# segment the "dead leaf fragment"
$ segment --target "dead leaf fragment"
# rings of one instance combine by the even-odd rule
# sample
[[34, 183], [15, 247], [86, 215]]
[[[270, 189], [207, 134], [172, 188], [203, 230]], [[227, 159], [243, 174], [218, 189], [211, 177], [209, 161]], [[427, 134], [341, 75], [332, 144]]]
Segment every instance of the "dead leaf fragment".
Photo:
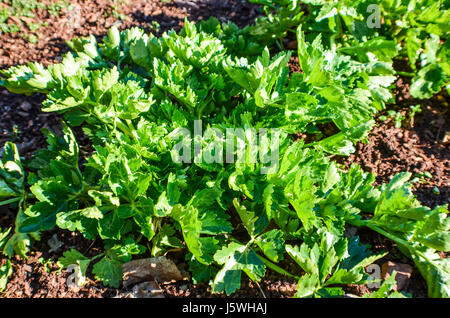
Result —
[[170, 260], [163, 256], [160, 257], [135, 260], [122, 265], [123, 275], [123, 284], [125, 288], [131, 285], [146, 281], [151, 281], [155, 280], [158, 282], [166, 282], [182, 280], [183, 276], [175, 264]]
[[442, 143], [447, 144], [449, 144], [450, 142], [450, 131], [447, 131], [444, 136], [442, 140]]
[[397, 272], [395, 279], [396, 279], [397, 283], [397, 284], [394, 288], [395, 291], [401, 291], [405, 286], [408, 281], [412, 275], [413, 269], [409, 264], [395, 263], [391, 261], [388, 261], [382, 265], [382, 271], [381, 275], [383, 279], [388, 279], [394, 270]]

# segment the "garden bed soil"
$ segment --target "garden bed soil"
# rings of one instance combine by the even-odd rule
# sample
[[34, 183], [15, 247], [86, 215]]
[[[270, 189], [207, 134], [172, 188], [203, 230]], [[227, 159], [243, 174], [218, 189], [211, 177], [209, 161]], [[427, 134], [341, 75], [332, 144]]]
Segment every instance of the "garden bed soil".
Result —
[[[0, 34], [0, 69], [33, 61], [46, 65], [60, 61], [62, 54], [68, 51], [65, 41], [72, 38], [94, 34], [100, 39], [113, 24], [122, 29], [137, 26], [154, 32], [153, 21], [158, 22], [161, 27], [158, 33], [174, 28], [181, 29], [185, 17], [197, 21], [214, 16], [223, 21], [230, 20], [240, 26], [252, 23], [259, 13], [256, 6], [237, 0], [217, 0], [162, 3], [158, 1], [126, 1], [115, 7], [108, 0], [82, 1], [70, 0], [74, 8], [79, 11], [81, 19], [75, 22], [73, 10], [64, 13], [56, 19], [41, 11], [36, 12], [36, 19], [49, 25], [39, 31], [39, 41], [35, 44], [29, 43], [18, 35]], [[392, 120], [380, 121], [370, 134], [367, 143], [358, 143], [354, 154], [347, 158], [336, 158], [347, 167], [352, 163], [357, 163], [366, 171], [375, 173], [377, 184], [388, 182], [390, 177], [397, 172], [409, 171], [415, 174], [429, 172], [432, 178], [415, 185], [414, 192], [423, 204], [430, 207], [449, 203], [450, 193], [449, 185], [450, 159], [448, 131], [450, 117], [448, 113], [448, 95], [442, 93], [429, 100], [421, 102], [422, 111], [400, 128], [395, 127]], [[59, 271], [56, 262], [63, 252], [73, 247], [88, 256], [94, 256], [102, 251], [101, 242], [85, 240], [78, 234], [62, 230], [54, 230], [43, 234], [41, 241], [33, 244], [28, 260], [22, 260], [17, 257], [11, 259], [14, 271], [4, 292], [0, 297], [120, 297], [122, 290], [105, 287], [88, 274], [87, 284], [77, 291], [71, 290], [67, 284], [68, 271]], [[60, 124], [58, 115], [41, 112], [42, 95], [24, 96], [10, 93], [4, 89], [0, 89], [0, 146], [9, 139], [17, 143], [22, 156], [30, 157], [33, 151], [45, 146], [45, 139], [41, 131], [42, 127], [57, 130]], [[231, 297], [293, 297], [297, 282], [270, 271], [258, 285], [243, 277], [243, 287]], [[357, 233], [363, 242], [371, 245], [374, 250], [387, 250], [390, 254], [377, 262], [381, 264], [389, 260], [412, 264], [410, 260], [403, 256], [392, 242], [369, 230], [359, 229]], [[224, 295], [211, 295], [209, 286], [205, 284], [194, 285], [187, 281], [160, 285], [166, 297], [224, 297]], [[396, 110], [407, 114], [409, 106], [420, 103], [410, 98], [408, 79], [402, 78], [396, 82]], [[416, 268], [404, 289], [415, 297], [426, 297], [426, 284]], [[4, 207], [0, 207], [0, 227], [12, 227], [14, 219], [13, 213]], [[54, 253], [49, 252], [48, 241], [54, 234], [65, 245]], [[361, 295], [368, 291], [367, 287], [347, 286], [346, 292]], [[87, 152], [88, 144], [81, 131], [76, 130], [77, 137], [81, 138], [81, 150]], [[293, 57], [290, 62], [291, 71], [300, 71], [297, 58]], [[296, 270], [293, 264], [287, 262], [283, 266], [292, 271]], [[118, 20], [114, 15], [114, 11], [123, 14], [124, 20]], [[6, 261], [5, 256], [0, 256], [0, 265]], [[177, 263], [181, 267], [187, 267], [182, 263]]]

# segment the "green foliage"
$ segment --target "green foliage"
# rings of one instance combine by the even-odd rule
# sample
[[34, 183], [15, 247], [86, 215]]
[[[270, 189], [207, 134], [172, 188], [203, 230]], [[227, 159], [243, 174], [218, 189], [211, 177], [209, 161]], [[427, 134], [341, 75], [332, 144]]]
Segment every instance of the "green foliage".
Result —
[[121, 262], [115, 259], [108, 256], [104, 256], [99, 262], [94, 265], [93, 269], [93, 273], [96, 279], [102, 280], [105, 286], [109, 286], [117, 288], [120, 286], [120, 282], [122, 278], [122, 269]]
[[366, 283], [368, 276], [364, 271], [364, 268], [378, 259], [383, 257], [388, 253], [383, 253], [376, 255], [370, 255], [365, 246], [359, 244], [359, 238], [356, 236], [350, 239], [350, 241], [345, 238], [339, 237], [329, 232], [322, 231], [318, 236], [314, 236], [310, 242], [305, 242], [300, 246], [295, 246], [287, 245], [287, 252], [293, 259], [304, 271], [305, 275], [301, 277], [298, 283], [298, 288], [295, 297], [337, 297], [345, 295], [341, 287], [332, 287], [335, 285], [359, 284]]
[[0, 267], [0, 292], [3, 292], [6, 287], [8, 279], [8, 277], [12, 275], [13, 271], [11, 263], [9, 259], [1, 266]]
[[411, 194], [411, 187], [404, 182], [410, 178], [410, 173], [403, 173], [394, 177], [384, 190], [374, 211], [373, 219], [367, 220], [355, 220], [354, 224], [364, 225], [391, 239], [398, 244], [400, 250], [414, 261], [428, 283], [428, 292], [430, 297], [450, 297], [449, 287], [450, 279], [449, 262], [437, 255], [438, 251], [446, 252], [450, 250], [450, 241], [449, 232], [450, 226], [447, 216], [448, 212], [445, 207], [441, 206], [432, 209], [422, 206]]
[[[306, 34], [307, 42], [312, 43], [319, 34], [327, 48], [332, 48], [361, 62], [368, 62], [375, 58], [382, 62], [390, 62], [394, 59], [401, 60], [407, 56], [411, 72], [407, 72], [404, 67], [396, 70], [398, 74], [412, 76], [411, 95], [416, 98], [426, 99], [448, 87], [450, 75], [449, 62], [449, 24], [450, 14], [448, 2], [441, 0], [437, 1], [425, 0], [388, 0], [378, 1], [375, 9], [373, 1], [363, 0], [354, 1], [342, 0], [314, 0], [302, 1], [306, 6], [302, 9], [297, 1], [261, 0], [248, 0], [252, 2], [262, 4], [265, 16], [258, 18], [254, 25], [250, 26], [251, 32], [260, 42], [270, 46], [275, 39], [281, 39], [288, 37], [297, 26], [301, 25]], [[306, 8], [308, 14], [303, 14]]]
[[24, 171], [21, 162], [19, 154], [17, 148], [13, 143], [7, 142], [4, 147], [2, 157], [0, 161], [0, 205], [3, 205], [2, 201], [6, 200], [11, 201], [11, 199], [19, 199], [23, 197], [24, 185]]
[[363, 298], [409, 298], [412, 296], [410, 295], [402, 292], [398, 292], [394, 291], [393, 290], [397, 283], [395, 279], [397, 272], [394, 271], [390, 277], [384, 281], [381, 285], [379, 289], [374, 292], [370, 293], [364, 295]]
[[[68, 42], [72, 51], [66, 54], [61, 63], [45, 67], [34, 63], [1, 71], [1, 84], [11, 91], [25, 94], [46, 93], [43, 111], [60, 113], [64, 118], [62, 133], [45, 130], [48, 146], [36, 152], [32, 160], [22, 162], [13, 144], [5, 145], [0, 174], [3, 204], [19, 210], [13, 234], [7, 231], [1, 247], [10, 258], [15, 252], [25, 258], [28, 246], [38, 233], [58, 227], [82, 233], [86, 239], [102, 239], [106, 251], [90, 259], [73, 250], [66, 252], [60, 260], [61, 267], [77, 266], [82, 279], [89, 265], [94, 261], [92, 273], [107, 286], [120, 287], [123, 263], [142, 253], [158, 257], [175, 249], [185, 251], [194, 282], [210, 282], [213, 292], [233, 293], [240, 287], [242, 272], [258, 283], [270, 269], [300, 280], [297, 297], [335, 297], [344, 293], [337, 285], [367, 282], [363, 268], [385, 254], [372, 254], [356, 238], [344, 238], [345, 224], [367, 226], [403, 245], [405, 254], [414, 260], [425, 277], [431, 271], [440, 277], [438, 285], [429, 277], [430, 296], [447, 296], [446, 270], [440, 260], [424, 256], [428, 251], [447, 250], [448, 223], [444, 206], [431, 210], [419, 206], [410, 192], [404, 175], [399, 175], [389, 185], [373, 186], [375, 178], [354, 165], [347, 169], [329, 159], [335, 155], [348, 155], [355, 151], [354, 144], [365, 138], [373, 124], [372, 118], [391, 98], [389, 87], [394, 79], [390, 61], [385, 61], [386, 52], [366, 60], [356, 60], [334, 48], [326, 48], [319, 36], [311, 44], [302, 30], [297, 30], [299, 59], [303, 73], [288, 74], [289, 53], [282, 52], [272, 57], [269, 49], [262, 47], [248, 28], [240, 29], [231, 23], [221, 24], [213, 18], [195, 25], [187, 20], [181, 32], [169, 31], [158, 38], [135, 28], [123, 31], [112, 28], [100, 44], [93, 36]], [[243, 145], [244, 159], [223, 163], [208, 159], [223, 155], [215, 146], [227, 146], [224, 136], [193, 135], [196, 119], [226, 136], [226, 129], [277, 128], [279, 133], [258, 134], [262, 157], [278, 154], [274, 164], [250, 160], [256, 135], [236, 133], [232, 141]], [[92, 144], [93, 152], [81, 157], [75, 135], [69, 126], [81, 126]], [[277, 265], [287, 252], [306, 273], [301, 278], [293, 275]], [[180, 143], [190, 149], [193, 141], [203, 146], [200, 153], [191, 153], [188, 162], [178, 162]], [[313, 135], [313, 141], [294, 140], [294, 133]], [[332, 133], [322, 131], [324, 124], [335, 128]], [[372, 219], [363, 218], [365, 212], [374, 215]], [[190, 135], [180, 142], [182, 134]], [[236, 149], [232, 156], [242, 155]]]
[[29, 19], [35, 17], [36, 9], [44, 10], [54, 17], [58, 17], [63, 9], [70, 6], [70, 1], [66, 0], [60, 0], [48, 3], [42, 3], [42, 1], [34, 0], [1, 0], [0, 2], [2, 5], [0, 11], [0, 33], [20, 33], [19, 35], [29, 42], [34, 44], [38, 41], [36, 35], [41, 27], [47, 24], [39, 22], [34, 22]]
[[257, 18], [254, 25], [250, 29], [250, 34], [265, 42], [272, 42], [277, 41], [278, 45], [282, 45], [280, 41], [290, 32], [294, 33], [301, 21], [304, 13], [302, 9], [300, 1], [282, 0], [268, 1], [270, 0], [250, 0], [249, 2], [263, 5], [263, 10], [266, 16]]
[[79, 274], [79, 284], [82, 285], [85, 283], [86, 277], [86, 272], [91, 261], [91, 260], [86, 257], [82, 254], [74, 249], [69, 250], [71, 251], [66, 251], [63, 256], [58, 259], [58, 265], [63, 269], [68, 269], [71, 265], [76, 266]]

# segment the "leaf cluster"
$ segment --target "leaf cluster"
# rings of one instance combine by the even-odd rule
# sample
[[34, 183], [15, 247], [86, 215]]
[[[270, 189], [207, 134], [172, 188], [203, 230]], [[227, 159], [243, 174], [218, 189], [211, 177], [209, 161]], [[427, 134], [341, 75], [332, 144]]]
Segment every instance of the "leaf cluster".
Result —
[[[14, 144], [6, 143], [0, 167], [0, 204], [18, 209], [14, 231], [8, 230], [0, 246], [9, 257], [16, 253], [25, 257], [31, 238], [38, 238], [38, 233], [57, 227], [79, 232], [87, 239], [102, 239], [105, 252], [90, 259], [74, 250], [66, 252], [60, 262], [63, 268], [76, 265], [82, 282], [89, 264], [93, 263], [93, 274], [107, 285], [118, 287], [122, 277], [121, 264], [142, 253], [158, 256], [177, 250], [184, 250], [194, 282], [209, 282], [214, 292], [232, 293], [240, 287], [242, 273], [258, 283], [269, 269], [299, 279], [298, 296], [341, 296], [343, 292], [337, 285], [366, 282], [365, 267], [384, 254], [372, 254], [357, 238], [344, 238], [345, 225], [366, 226], [404, 245], [404, 252], [415, 261], [425, 276], [434, 271], [428, 282], [431, 296], [448, 296], [448, 272], [435, 257], [437, 251], [448, 251], [448, 224], [445, 206], [430, 210], [419, 205], [407, 188], [407, 175], [399, 175], [388, 185], [374, 186], [374, 177], [354, 165], [347, 170], [330, 159], [334, 155], [348, 155], [354, 151], [354, 143], [365, 138], [373, 124], [372, 117], [391, 97], [388, 87], [394, 81], [391, 65], [374, 57], [367, 61], [358, 61], [334, 49], [324, 47], [320, 37], [309, 43], [302, 29], [297, 30], [298, 52], [303, 73], [289, 74], [288, 63], [291, 54], [284, 51], [272, 57], [268, 48], [261, 48], [249, 31], [212, 19], [195, 25], [187, 20], [181, 32], [169, 31], [158, 38], [137, 28], [121, 31], [113, 27], [99, 44], [93, 36], [68, 42], [72, 51], [66, 54], [61, 63], [45, 67], [35, 63], [2, 71], [2, 85], [14, 93], [46, 93], [43, 111], [61, 113], [64, 118], [62, 132], [45, 131], [48, 147], [36, 152], [31, 161], [22, 161]], [[258, 134], [260, 154], [264, 159], [276, 154], [275, 162], [250, 160], [257, 135], [237, 133], [233, 138], [247, 156], [243, 160], [221, 163], [213, 160], [227, 144], [223, 138], [206, 134], [195, 135], [196, 120], [225, 134], [227, 129], [276, 128], [280, 134]], [[200, 153], [191, 154], [189, 163], [176, 161], [181, 135], [189, 150], [194, 140], [203, 146]], [[71, 126], [81, 126], [93, 147], [92, 153], [82, 156]], [[278, 265], [288, 253], [300, 267], [303, 275], [289, 273]], [[336, 127], [332, 134], [321, 131], [324, 124]], [[307, 134], [314, 138], [296, 140], [294, 133]]]

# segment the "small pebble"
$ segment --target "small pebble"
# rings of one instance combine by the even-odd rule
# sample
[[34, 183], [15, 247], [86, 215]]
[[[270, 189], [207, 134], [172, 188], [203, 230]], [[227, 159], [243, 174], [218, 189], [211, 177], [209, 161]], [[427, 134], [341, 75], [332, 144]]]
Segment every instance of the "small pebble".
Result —
[[23, 101], [20, 106], [20, 110], [21, 108], [24, 112], [28, 112], [32, 109], [32, 105], [31, 103], [27, 101]]
[[24, 271], [31, 273], [33, 270], [31, 266], [29, 265], [23, 265], [23, 267], [22, 267]]

